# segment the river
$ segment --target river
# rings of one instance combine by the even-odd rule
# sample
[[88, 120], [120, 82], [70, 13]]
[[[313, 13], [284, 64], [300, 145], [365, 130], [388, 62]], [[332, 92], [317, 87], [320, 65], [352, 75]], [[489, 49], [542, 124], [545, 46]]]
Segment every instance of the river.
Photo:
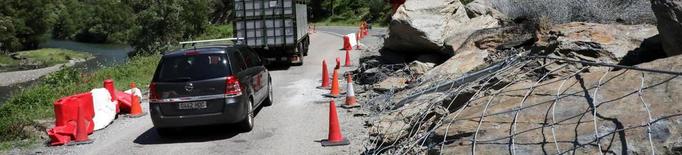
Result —
[[[50, 40], [46, 42], [41, 44], [39, 48], [58, 48], [90, 53], [94, 55], [95, 58], [82, 63], [76, 65], [77, 68], [83, 68], [85, 72], [89, 72], [95, 70], [104, 66], [110, 66], [119, 64], [124, 63], [127, 59], [127, 53], [133, 49], [129, 45], [116, 44], [98, 44], [82, 43], [73, 41], [63, 40]], [[35, 81], [30, 81], [28, 82], [22, 83], [9, 86], [0, 87], [0, 107], [10, 96], [11, 98], [13, 92], [17, 92], [23, 88], [28, 87], [37, 82]]]

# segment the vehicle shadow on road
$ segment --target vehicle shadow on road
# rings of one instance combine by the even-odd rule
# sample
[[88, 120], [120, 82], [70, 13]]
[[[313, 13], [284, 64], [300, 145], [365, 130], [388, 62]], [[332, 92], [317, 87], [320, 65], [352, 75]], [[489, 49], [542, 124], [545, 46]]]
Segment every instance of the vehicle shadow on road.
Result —
[[[207, 126], [189, 127], [178, 129], [174, 131], [174, 135], [161, 137], [158, 133], [155, 127], [149, 129], [137, 137], [134, 141], [134, 143], [144, 145], [167, 144], [180, 143], [203, 142], [221, 140], [230, 139], [244, 132], [235, 125], [233, 124], [228, 124], [226, 125], [215, 125]], [[259, 112], [261, 111], [263, 107], [258, 107], [255, 112], [257, 117]]]

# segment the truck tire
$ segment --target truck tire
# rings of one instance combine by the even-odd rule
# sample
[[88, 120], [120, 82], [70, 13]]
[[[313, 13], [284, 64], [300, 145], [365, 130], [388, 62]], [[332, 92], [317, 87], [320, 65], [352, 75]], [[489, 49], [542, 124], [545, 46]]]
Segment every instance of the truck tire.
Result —
[[293, 66], [302, 66], [304, 62], [304, 56], [302, 52], [298, 52], [300, 53], [298, 54], [300, 59], [300, 63], [292, 63]]
[[303, 46], [304, 57], [305, 56], [309, 55], [308, 54], [310, 41], [308, 36], [304, 41], [302, 46]]

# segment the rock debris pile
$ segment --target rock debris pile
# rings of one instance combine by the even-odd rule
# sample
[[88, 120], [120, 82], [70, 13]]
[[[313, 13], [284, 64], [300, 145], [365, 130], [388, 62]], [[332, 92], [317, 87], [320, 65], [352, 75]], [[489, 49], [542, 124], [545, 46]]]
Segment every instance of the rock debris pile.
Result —
[[[682, 56], [674, 43], [681, 40], [682, 27], [671, 17], [676, 17], [680, 6], [676, 0], [655, 0], [645, 3], [623, 1], [624, 8], [639, 10], [638, 15], [648, 18], [658, 19], [658, 23], [638, 22], [634, 25], [621, 24], [602, 14], [593, 20], [580, 20], [560, 21], [543, 18], [521, 21], [508, 8], [499, 12], [498, 1], [477, 0], [465, 5], [458, 1], [444, 0], [433, 1], [421, 0], [408, 0], [395, 14], [383, 47], [379, 54], [363, 58], [361, 67], [354, 72], [361, 89], [358, 95], [370, 113], [366, 123], [369, 133], [366, 154], [496, 154], [500, 153], [523, 154], [564, 154], [568, 153], [589, 154], [607, 153], [620, 154], [682, 154]], [[610, 12], [615, 17], [620, 16], [619, 12]], [[642, 11], [645, 5], [649, 11]]]

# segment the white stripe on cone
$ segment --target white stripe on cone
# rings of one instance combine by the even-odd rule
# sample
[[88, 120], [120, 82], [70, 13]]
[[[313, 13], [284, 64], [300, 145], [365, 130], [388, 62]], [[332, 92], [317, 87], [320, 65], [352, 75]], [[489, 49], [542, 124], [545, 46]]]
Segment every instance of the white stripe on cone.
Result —
[[355, 97], [354, 93], [353, 84], [349, 82], [347, 85], [347, 96], [350, 97]]
[[352, 33], [345, 35], [348, 36], [349, 40], [349, 42], [352, 48], [355, 48], [356, 47], [358, 43], [356, 37], [357, 36], [356, 33]]

